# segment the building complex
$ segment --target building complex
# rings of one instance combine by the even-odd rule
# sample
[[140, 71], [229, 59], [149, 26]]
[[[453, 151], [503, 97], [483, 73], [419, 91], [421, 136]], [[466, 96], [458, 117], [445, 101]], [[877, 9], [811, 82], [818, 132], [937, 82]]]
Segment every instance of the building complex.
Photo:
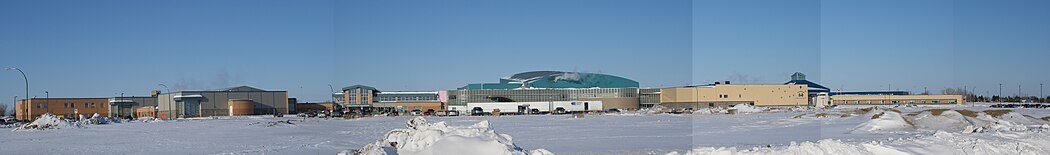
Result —
[[795, 106], [822, 107], [836, 105], [946, 104], [965, 104], [961, 95], [913, 95], [903, 91], [862, 91], [836, 92], [814, 82], [806, 80], [804, 73], [791, 74], [791, 80], [781, 84], [734, 84], [730, 81], [718, 82], [712, 84], [661, 88], [640, 88], [638, 82], [627, 78], [606, 74], [551, 71], [530, 71], [499, 78], [499, 83], [474, 83], [452, 90], [426, 91], [382, 91], [374, 87], [359, 85], [343, 87], [340, 91], [332, 93], [332, 102], [301, 104], [293, 98], [288, 98], [288, 91], [269, 91], [247, 86], [243, 86], [211, 90], [166, 92], [152, 91], [148, 97], [78, 98], [33, 98], [17, 101], [16, 112], [18, 120], [28, 120], [49, 113], [70, 118], [94, 114], [113, 117], [144, 117], [177, 118], [212, 116], [288, 114], [306, 111], [327, 110], [356, 111], [366, 113], [457, 111], [462, 113], [474, 110], [492, 111], [475, 106], [482, 105], [503, 106], [504, 110], [522, 113], [531, 110], [544, 110], [552, 112], [558, 108], [569, 109], [579, 103], [586, 112], [612, 109], [633, 110], [659, 105], [675, 109], [731, 106], [738, 104], [749, 104], [757, 106]]

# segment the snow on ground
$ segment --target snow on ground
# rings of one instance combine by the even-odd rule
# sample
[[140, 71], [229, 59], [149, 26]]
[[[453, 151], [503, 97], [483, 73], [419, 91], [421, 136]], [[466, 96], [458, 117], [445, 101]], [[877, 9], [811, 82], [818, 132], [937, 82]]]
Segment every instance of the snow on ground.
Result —
[[738, 104], [728, 109], [734, 109], [741, 113], [752, 113], [761, 112], [765, 110], [765, 108], [761, 108], [757, 107], [747, 104]]
[[[442, 122], [449, 127], [469, 127], [486, 120], [491, 131], [510, 136], [507, 140], [517, 147], [531, 149], [545, 149], [556, 154], [662, 154], [670, 152], [689, 154], [739, 153], [756, 154], [813, 154], [819, 152], [838, 154], [887, 154], [891, 153], [926, 154], [957, 154], [972, 153], [1017, 154], [1046, 153], [1041, 149], [1050, 148], [1049, 137], [1045, 120], [1038, 119], [1050, 116], [1049, 109], [1014, 109], [1010, 112], [990, 114], [962, 112], [1003, 109], [963, 106], [928, 106], [887, 108], [860, 110], [871, 106], [843, 106], [829, 110], [793, 110], [735, 114], [652, 114], [634, 113], [599, 115], [587, 115], [583, 118], [573, 118], [569, 115], [424, 117], [430, 122]], [[378, 141], [393, 130], [406, 128], [406, 122], [416, 117], [376, 117], [348, 120], [261, 116], [213, 117], [157, 121], [152, 119], [55, 130], [13, 131], [0, 129], [0, 152], [7, 154], [335, 154], [343, 150], [363, 148]], [[916, 131], [908, 132], [853, 132], [865, 124], [882, 125], [873, 121], [891, 117], [893, 122], [900, 123], [897, 117], [901, 117]], [[935, 109], [951, 109], [934, 113]], [[1004, 150], [998, 147], [1015, 149]], [[1020, 126], [1023, 131], [1015, 130]]]
[[71, 123], [52, 114], [47, 113], [42, 115], [37, 119], [29, 123], [17, 128], [11, 131], [23, 131], [40, 130], [61, 129], [78, 128], [82, 127], [78, 124]]
[[354, 154], [371, 155], [441, 155], [445, 154], [468, 155], [524, 155], [528, 154], [537, 155], [551, 154], [550, 152], [542, 149], [527, 151], [513, 144], [511, 136], [504, 134], [496, 134], [489, 126], [488, 121], [482, 121], [476, 124], [469, 126], [447, 126], [444, 122], [430, 123], [423, 117], [417, 117], [407, 122], [407, 128], [401, 129], [395, 129], [389, 132], [381, 139], [372, 144], [369, 144], [358, 150], [347, 150], [339, 153], [342, 155], [350, 155]]

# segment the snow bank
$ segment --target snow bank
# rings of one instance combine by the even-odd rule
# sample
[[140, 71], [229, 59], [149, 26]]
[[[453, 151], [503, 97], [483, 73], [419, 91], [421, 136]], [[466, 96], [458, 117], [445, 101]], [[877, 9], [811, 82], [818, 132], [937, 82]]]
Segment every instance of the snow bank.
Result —
[[[789, 146], [780, 148], [766, 147], [756, 147], [751, 149], [739, 150], [736, 148], [720, 148], [704, 147], [696, 148], [683, 155], [777, 155], [790, 154], [799, 155], [822, 154], [838, 154], [861, 155], [902, 155], [906, 153], [882, 146], [876, 143], [852, 144], [845, 143], [838, 140], [825, 139], [815, 142], [791, 143]], [[676, 152], [671, 152], [666, 155], [680, 155]]]
[[82, 116], [80, 116], [80, 119], [75, 123], [82, 126], [87, 125], [95, 125], [104, 124], [117, 123], [121, 123], [124, 121], [120, 119], [116, 119], [108, 117], [101, 117], [98, 113], [94, 113], [90, 118], [85, 118]]
[[644, 108], [637, 111], [637, 113], [646, 114], [660, 114], [666, 112], [664, 107], [660, 105], [654, 105], [653, 107], [649, 108]]
[[875, 115], [872, 115], [872, 119], [865, 122], [857, 126], [853, 131], [854, 132], [884, 133], [891, 133], [910, 132], [915, 130], [912, 124], [911, 124], [904, 119], [900, 113], [893, 111], [874, 110]]
[[915, 123], [916, 128], [932, 130], [953, 131], [959, 131], [973, 125], [970, 120], [967, 119], [967, 117], [959, 113], [954, 110], [948, 110], [943, 112], [939, 115], [935, 115], [929, 111], [925, 111], [918, 114], [911, 118], [913, 123]]
[[15, 131], [24, 130], [38, 130], [57, 129], [76, 128], [80, 128], [80, 125], [71, 123], [50, 113], [47, 113], [42, 115], [38, 118], [32, 122], [15, 129]]
[[765, 110], [765, 108], [761, 108], [753, 106], [749, 104], [738, 104], [734, 106], [729, 108], [730, 109], [734, 109], [739, 113], [752, 113], [761, 112]]
[[[930, 110], [921, 112], [905, 118], [911, 121], [917, 129], [937, 131], [960, 131], [965, 133], [980, 132], [1026, 131], [1030, 127], [1038, 127], [1046, 124], [1049, 122], [1014, 112], [1004, 112], [1000, 111], [996, 112], [976, 112], [965, 110], [950, 110], [944, 109], [942, 110]], [[940, 112], [939, 116], [935, 112]], [[959, 112], [965, 112], [965, 115]]]
[[[985, 133], [966, 134], [962, 133], [952, 133], [940, 131], [933, 134], [912, 138], [891, 140], [884, 142], [870, 142], [850, 143], [827, 139], [814, 142], [793, 143], [784, 147], [755, 147], [750, 149], [699, 147], [681, 155], [770, 155], [791, 154], [839, 154], [862, 155], [887, 155], [910, 154], [1006, 154], [1039, 155], [1050, 154], [1050, 137], [1050, 133], [1044, 132]], [[671, 152], [666, 155], [680, 155], [678, 152]]]
[[448, 126], [443, 122], [433, 123], [429, 123], [422, 116], [408, 121], [406, 129], [395, 129], [387, 133], [384, 138], [366, 146], [359, 150], [347, 150], [339, 153], [342, 154], [387, 155], [396, 155], [400, 154], [411, 155], [443, 155], [447, 154], [464, 155], [546, 155], [554, 153], [541, 149], [528, 151], [516, 146], [512, 142], [512, 137], [505, 134], [498, 134], [491, 130], [487, 121], [482, 121], [471, 126], [452, 127]]

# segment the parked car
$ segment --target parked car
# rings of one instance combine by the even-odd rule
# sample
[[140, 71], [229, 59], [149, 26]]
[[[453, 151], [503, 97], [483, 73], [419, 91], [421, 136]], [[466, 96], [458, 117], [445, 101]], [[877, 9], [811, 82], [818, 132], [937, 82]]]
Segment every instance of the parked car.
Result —
[[335, 111], [331, 111], [331, 117], [342, 117], [344, 116], [344, 112], [339, 110], [333, 110]]
[[619, 113], [623, 111], [622, 109], [614, 108], [612, 109], [608, 109], [604, 111], [607, 113]]
[[411, 115], [422, 115], [422, 111], [420, 110], [416, 109], [411, 111]]
[[306, 112], [300, 113], [301, 117], [316, 117], [317, 115], [317, 113], [313, 111], [308, 111], [310, 112]]

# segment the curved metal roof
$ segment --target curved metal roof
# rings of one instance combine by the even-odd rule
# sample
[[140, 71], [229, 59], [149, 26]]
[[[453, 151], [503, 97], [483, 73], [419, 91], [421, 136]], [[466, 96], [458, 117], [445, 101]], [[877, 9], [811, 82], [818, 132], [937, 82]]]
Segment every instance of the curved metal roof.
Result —
[[617, 76], [595, 73], [564, 72], [562, 71], [531, 71], [514, 74], [503, 78], [501, 78], [501, 83], [513, 82], [523, 84], [525, 88], [635, 88], [639, 87], [639, 83], [636, 81]]

